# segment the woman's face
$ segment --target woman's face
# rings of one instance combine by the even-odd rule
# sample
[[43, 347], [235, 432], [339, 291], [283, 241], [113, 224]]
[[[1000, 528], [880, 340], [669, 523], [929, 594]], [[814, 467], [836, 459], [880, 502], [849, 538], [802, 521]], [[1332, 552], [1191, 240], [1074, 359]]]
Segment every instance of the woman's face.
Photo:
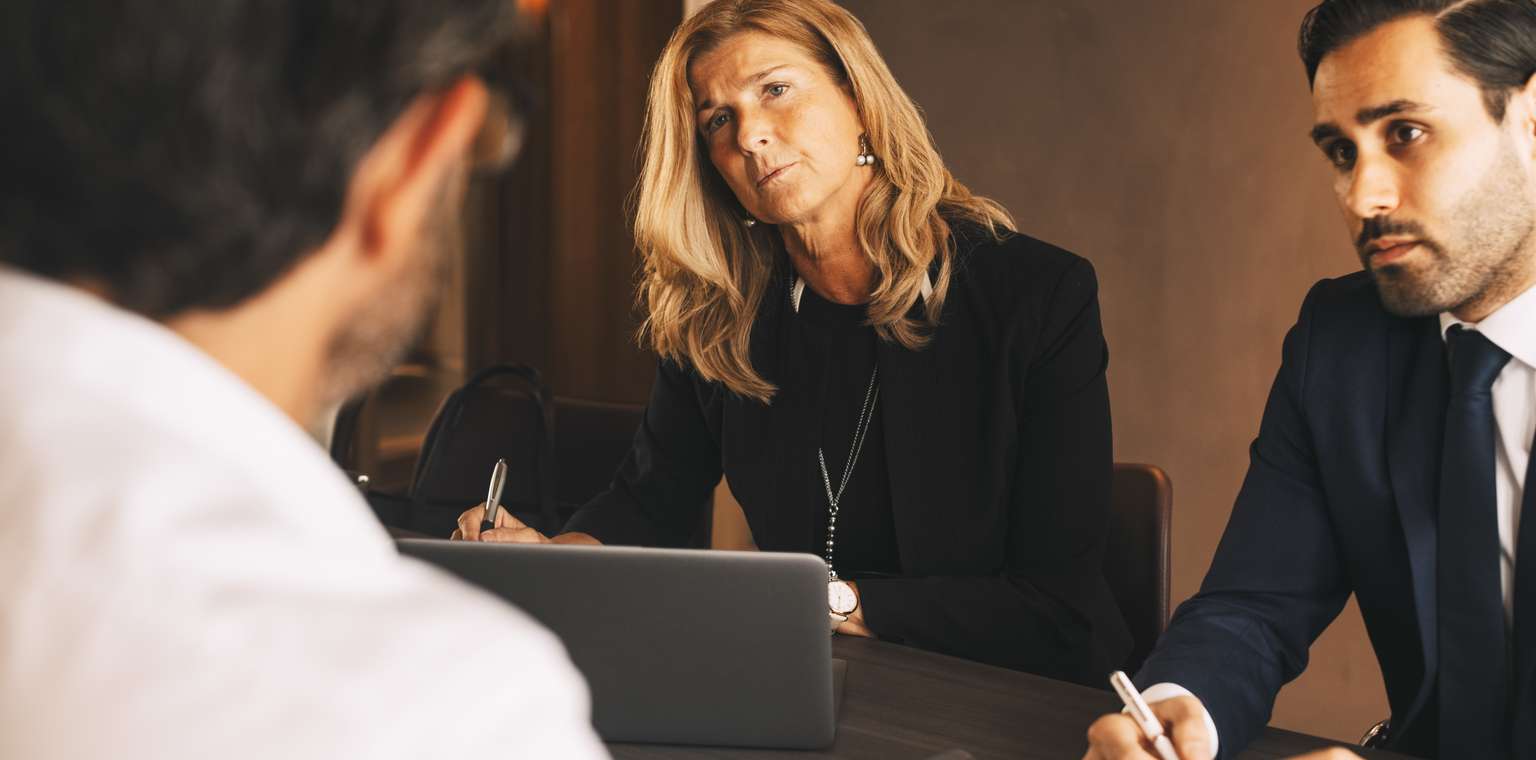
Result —
[[730, 36], [715, 49], [696, 58], [689, 71], [698, 128], [707, 145], [712, 162], [750, 215], [769, 224], [813, 224], [836, 211], [852, 214], [870, 174], [855, 164], [864, 128], [853, 98], [807, 52], [790, 42], [754, 30]]

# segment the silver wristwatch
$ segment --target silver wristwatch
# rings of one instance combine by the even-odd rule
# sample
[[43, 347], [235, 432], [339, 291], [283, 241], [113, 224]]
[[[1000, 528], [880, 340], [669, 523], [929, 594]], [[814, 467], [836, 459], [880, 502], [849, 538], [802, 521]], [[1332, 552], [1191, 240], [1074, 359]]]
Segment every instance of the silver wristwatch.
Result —
[[858, 596], [849, 584], [841, 580], [832, 579], [828, 583], [830, 626], [830, 631], [835, 633], [838, 627], [858, 608]]

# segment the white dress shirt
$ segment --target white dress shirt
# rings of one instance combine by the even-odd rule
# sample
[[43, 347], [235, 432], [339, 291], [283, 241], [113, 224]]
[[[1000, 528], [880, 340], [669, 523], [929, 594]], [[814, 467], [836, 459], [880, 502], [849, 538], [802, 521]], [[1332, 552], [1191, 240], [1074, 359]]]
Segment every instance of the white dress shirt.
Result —
[[1442, 337], [1452, 325], [1462, 324], [1464, 329], [1478, 331], [1512, 357], [1495, 380], [1491, 392], [1497, 435], [1496, 448], [1496, 490], [1498, 522], [1502, 552], [1501, 579], [1507, 630], [1512, 632], [1516, 547], [1527, 468], [1536, 431], [1536, 288], [1531, 288], [1478, 323], [1464, 323], [1447, 312], [1440, 315]]
[[524, 614], [428, 565], [400, 557], [360, 496], [305, 432], [250, 386], [171, 331], [68, 287], [0, 268], [0, 757], [17, 759], [180, 758], [600, 758], [608, 755], [590, 726], [587, 689], [557, 639]]
[[[1463, 322], [1449, 313], [1439, 314], [1442, 339], [1452, 325], [1461, 324], [1465, 329], [1478, 331], [1512, 357], [1492, 384], [1491, 395], [1497, 433], [1496, 452], [1496, 476], [1497, 510], [1501, 549], [1501, 579], [1507, 632], [1512, 632], [1516, 545], [1526, 475], [1533, 441], [1536, 437], [1536, 286], [1527, 290], [1478, 323]], [[1160, 683], [1148, 688], [1142, 695], [1148, 703], [1180, 696], [1193, 696], [1188, 690], [1176, 684]], [[1214, 757], [1220, 747], [1215, 725], [1207, 709], [1204, 716], [1211, 739], [1211, 752]]]

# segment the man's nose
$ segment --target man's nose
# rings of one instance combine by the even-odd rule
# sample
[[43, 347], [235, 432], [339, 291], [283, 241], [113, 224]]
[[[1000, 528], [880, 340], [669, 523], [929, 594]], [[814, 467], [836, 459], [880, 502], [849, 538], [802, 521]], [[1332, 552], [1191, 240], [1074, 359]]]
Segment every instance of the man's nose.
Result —
[[1397, 210], [1400, 200], [1399, 184], [1396, 164], [1387, 157], [1361, 155], [1357, 159], [1354, 169], [1349, 178], [1343, 201], [1349, 211], [1356, 217], [1362, 219], [1389, 215]]

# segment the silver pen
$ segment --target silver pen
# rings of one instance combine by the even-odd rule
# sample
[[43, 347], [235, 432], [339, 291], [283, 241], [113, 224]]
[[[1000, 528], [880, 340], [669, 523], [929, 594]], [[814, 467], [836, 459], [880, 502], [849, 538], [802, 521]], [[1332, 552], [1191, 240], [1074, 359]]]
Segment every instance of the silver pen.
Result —
[[496, 517], [505, 484], [507, 467], [505, 459], [500, 459], [495, 466], [489, 487], [484, 516], [480, 528], [481, 532], [494, 529]]

